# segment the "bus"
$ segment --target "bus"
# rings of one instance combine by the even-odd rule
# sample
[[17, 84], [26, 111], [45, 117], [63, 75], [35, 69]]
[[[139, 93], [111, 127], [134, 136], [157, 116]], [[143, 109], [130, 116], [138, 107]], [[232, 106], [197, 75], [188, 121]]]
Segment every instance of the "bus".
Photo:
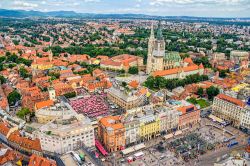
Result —
[[237, 138], [234, 136], [233, 136], [229, 138], [224, 138], [223, 141], [225, 143], [233, 140]]
[[229, 148], [234, 147], [232, 146], [238, 145], [238, 142], [234, 140], [233, 140], [226, 146]]
[[145, 154], [141, 151], [139, 152], [134, 154], [134, 158], [137, 159], [141, 159], [144, 155]]
[[76, 160], [79, 165], [82, 165], [83, 163], [80, 157], [79, 156], [79, 155], [72, 151], [68, 152], [71, 154], [74, 160]]

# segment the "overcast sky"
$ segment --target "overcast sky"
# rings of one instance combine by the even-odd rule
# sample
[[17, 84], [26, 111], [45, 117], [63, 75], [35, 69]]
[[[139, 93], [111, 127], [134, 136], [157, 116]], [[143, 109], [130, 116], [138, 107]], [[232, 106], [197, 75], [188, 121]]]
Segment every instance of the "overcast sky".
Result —
[[50, 11], [60, 11], [58, 10], [73, 11], [83, 13], [128, 13], [147, 14], [152, 15], [175, 16], [197, 16], [220, 17], [250, 17], [250, 0], [0, 0], [0, 8], [7, 9], [20, 9], [27, 10]]

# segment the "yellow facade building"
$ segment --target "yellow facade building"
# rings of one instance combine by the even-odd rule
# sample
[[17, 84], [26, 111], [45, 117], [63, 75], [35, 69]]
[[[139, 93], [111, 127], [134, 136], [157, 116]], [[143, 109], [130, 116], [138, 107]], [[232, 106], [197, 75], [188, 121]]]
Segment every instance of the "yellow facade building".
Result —
[[238, 92], [242, 89], [247, 87], [248, 86], [250, 85], [246, 83], [241, 83], [243, 84], [240, 84], [232, 88], [233, 91]]
[[149, 140], [157, 136], [160, 132], [160, 118], [152, 114], [148, 114], [150, 115], [142, 115], [139, 120], [140, 122], [140, 126], [139, 131], [140, 139], [144, 141], [145, 140]]
[[44, 63], [33, 63], [31, 66], [31, 68], [35, 70], [35, 69], [40, 70], [47, 70], [53, 67], [53, 64], [51, 63], [46, 62]]

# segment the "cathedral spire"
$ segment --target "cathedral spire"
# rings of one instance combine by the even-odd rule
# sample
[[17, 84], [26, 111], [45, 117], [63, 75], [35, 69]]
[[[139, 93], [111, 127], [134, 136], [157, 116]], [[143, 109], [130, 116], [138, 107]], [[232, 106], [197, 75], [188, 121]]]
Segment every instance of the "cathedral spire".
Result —
[[160, 20], [158, 24], [157, 35], [157, 40], [163, 40], [163, 38], [161, 26], [161, 22]]
[[53, 53], [51, 49], [49, 51], [49, 61], [52, 62], [53, 58]]
[[154, 39], [154, 31], [153, 22], [151, 25], [151, 31], [150, 38], [153, 39]]

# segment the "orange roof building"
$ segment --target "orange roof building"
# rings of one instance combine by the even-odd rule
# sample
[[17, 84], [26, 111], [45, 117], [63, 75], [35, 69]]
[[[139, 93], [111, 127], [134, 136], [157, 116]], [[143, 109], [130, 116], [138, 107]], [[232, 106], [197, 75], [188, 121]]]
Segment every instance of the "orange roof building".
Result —
[[60, 82], [53, 84], [54, 89], [56, 93], [56, 96], [60, 96], [66, 94], [67, 93], [76, 92], [74, 90], [69, 84], [61, 82]]
[[247, 104], [242, 101], [238, 99], [228, 96], [224, 94], [220, 94], [216, 96], [216, 97], [229, 102], [239, 106], [242, 107], [243, 107]]
[[227, 121], [232, 122], [232, 126], [236, 127], [240, 127], [241, 123], [244, 118], [248, 116], [246, 109], [245, 110], [246, 103], [240, 100], [224, 94], [219, 94], [214, 98], [212, 107], [213, 113], [216, 116], [222, 119]]
[[90, 56], [86, 54], [81, 54], [83, 55], [78, 54], [80, 55], [71, 55], [66, 59], [70, 62], [85, 62], [89, 64], [90, 62]]
[[102, 143], [103, 143], [105, 148], [110, 152], [112, 152], [124, 149], [125, 145], [125, 129], [123, 124], [121, 121], [121, 117], [119, 116], [107, 116], [105, 117], [100, 119], [98, 123], [98, 136]]
[[170, 69], [160, 71], [156, 71], [152, 73], [152, 76], [156, 77], [157, 76], [165, 77], [165, 78], [169, 79], [180, 78], [180, 79], [184, 78], [189, 75], [198, 74], [203, 75], [204, 73], [204, 67], [201, 63], [199, 66], [195, 64], [190, 65], [185, 67], [182, 67]]
[[130, 84], [127, 84], [131, 87], [136, 89], [137, 87], [138, 89], [139, 84], [140, 83], [135, 80], [132, 81], [128, 83]]
[[143, 66], [143, 58], [141, 57], [136, 56], [127, 54], [123, 54], [111, 58], [107, 60], [101, 60], [100, 67], [101, 65], [101, 68], [109, 69], [120, 70], [125, 69], [123, 70], [128, 70], [129, 67], [136, 66], [136, 67]]
[[37, 110], [45, 107], [49, 107], [53, 105], [54, 105], [54, 104], [53, 100], [47, 100], [45, 101], [37, 102], [35, 105], [35, 110]]
[[30, 154], [36, 154], [41, 155], [42, 153], [41, 145], [40, 144], [40, 140], [36, 138], [36, 139], [33, 140], [29, 138], [21, 136], [21, 135], [18, 130], [13, 132], [9, 135], [8, 140], [9, 144], [16, 149], [19, 149], [25, 151]]
[[9, 106], [7, 98], [2, 88], [1, 83], [0, 86], [0, 108], [4, 109], [2, 110], [7, 110]]
[[9, 133], [10, 129], [7, 123], [1, 122], [0, 125], [0, 136], [6, 143], [7, 141], [7, 136]]
[[16, 152], [12, 150], [5, 148], [1, 143], [0, 146], [0, 150], [2, 150], [2, 153], [0, 157], [0, 165], [9, 165], [9, 164], [6, 163], [11, 163], [10, 165], [12, 165], [13, 163], [13, 165], [18, 161], [22, 159], [22, 156]]
[[181, 129], [189, 128], [199, 123], [200, 121], [200, 110], [198, 110], [195, 106], [191, 104], [191, 105], [179, 107], [178, 106], [177, 111], [181, 112], [181, 114], [179, 118], [178, 128]]
[[31, 158], [30, 156], [29, 165], [27, 166], [55, 166], [57, 165], [55, 161], [54, 160], [50, 160], [40, 156], [33, 154], [32, 154]]

